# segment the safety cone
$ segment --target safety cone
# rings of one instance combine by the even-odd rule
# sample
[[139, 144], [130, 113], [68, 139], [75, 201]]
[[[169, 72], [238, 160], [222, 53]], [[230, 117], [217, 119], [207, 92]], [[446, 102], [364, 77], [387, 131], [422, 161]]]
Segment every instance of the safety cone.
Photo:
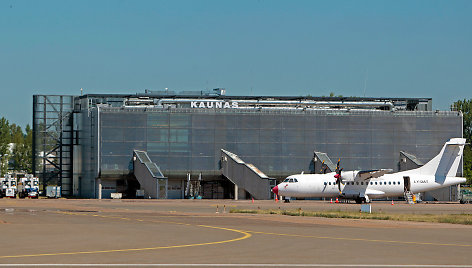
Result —
[[339, 201], [337, 197], [336, 198], [335, 203], [339, 203]]
[[330, 200], [331, 205], [333, 202], [332, 197]]
[[392, 198], [391, 206], [392, 205], [394, 205], [394, 202]]
[[218, 208], [218, 204], [216, 207], [216, 213], [219, 213]]
[[275, 202], [278, 203], [278, 195], [275, 195]]
[[252, 203], [254, 203], [254, 198], [252, 198]]

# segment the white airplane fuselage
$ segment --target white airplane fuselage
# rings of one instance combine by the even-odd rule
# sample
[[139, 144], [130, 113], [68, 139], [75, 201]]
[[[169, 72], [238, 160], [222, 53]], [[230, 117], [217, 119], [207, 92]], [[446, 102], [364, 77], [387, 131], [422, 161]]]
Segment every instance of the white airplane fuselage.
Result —
[[446, 142], [439, 154], [424, 165], [415, 169], [394, 173], [386, 174], [387, 170], [348, 171], [342, 172], [340, 170], [338, 175], [334, 172], [323, 174], [298, 174], [287, 177], [284, 181], [272, 189], [274, 193], [282, 196], [304, 198], [317, 197], [322, 198], [339, 197], [353, 199], [360, 201], [370, 202], [373, 198], [396, 197], [403, 196], [405, 192], [417, 193], [422, 192], [429, 191], [457, 184], [464, 183], [467, 179], [460, 177], [456, 177], [466, 140], [462, 138], [453, 138]]
[[[399, 173], [391, 174], [386, 174], [380, 177], [361, 181], [348, 180], [343, 182], [340, 187], [341, 194], [334, 178], [335, 172], [324, 174], [301, 174], [289, 176], [287, 179], [296, 179], [298, 182], [283, 182], [278, 185], [278, 194], [282, 196], [303, 198], [318, 197], [332, 198], [339, 197], [354, 199], [367, 196], [370, 198], [396, 197], [404, 195], [405, 190], [415, 193], [428, 191], [465, 182], [465, 178], [457, 177], [444, 177], [437, 181], [435, 176], [427, 175], [411, 175]], [[407, 188], [404, 187], [406, 182]]]

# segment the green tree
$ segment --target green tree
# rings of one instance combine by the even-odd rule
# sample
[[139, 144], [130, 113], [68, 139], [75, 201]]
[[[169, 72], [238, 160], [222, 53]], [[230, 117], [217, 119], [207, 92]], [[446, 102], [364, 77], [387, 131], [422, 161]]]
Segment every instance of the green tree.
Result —
[[32, 131], [31, 126], [27, 125], [24, 133], [21, 127], [15, 124], [10, 124], [8, 120], [3, 117], [0, 120], [0, 172], [2, 176], [8, 172], [9, 164], [10, 160], [13, 160], [11, 168], [17, 171], [24, 171], [30, 173], [32, 172]]
[[472, 141], [472, 99], [467, 100], [466, 99], [462, 100], [459, 100], [453, 103], [453, 110], [460, 111], [463, 113], [463, 137], [467, 139], [468, 145], [465, 146], [464, 151], [463, 157], [464, 167], [464, 175], [467, 179], [467, 184], [472, 184], [472, 149], [470, 144]]
[[7, 173], [8, 167], [8, 161], [10, 156], [9, 154], [10, 132], [10, 125], [8, 121], [8, 120], [3, 117], [0, 120], [0, 172], [2, 176]]
[[[24, 134], [20, 126], [17, 126], [13, 123], [10, 128], [11, 128], [11, 135], [12, 143], [15, 143], [12, 151], [13, 169], [17, 171], [24, 171], [30, 173], [31, 171], [30, 164], [32, 160], [31, 147], [29, 140], [28, 142], [28, 131], [31, 132], [31, 129], [26, 129], [27, 133]], [[30, 139], [32, 142], [32, 137]], [[29, 128], [29, 125], [26, 127]]]
[[472, 184], [472, 148], [470, 144], [465, 146], [463, 155], [464, 159], [463, 163], [464, 167], [464, 177], [468, 178], [467, 179], [467, 184]]
[[33, 131], [29, 124], [28, 124], [25, 129], [25, 146], [26, 156], [25, 154], [26, 161], [24, 162], [25, 166], [24, 168], [28, 173], [32, 173], [33, 163], [33, 150], [32, 146], [33, 138]]

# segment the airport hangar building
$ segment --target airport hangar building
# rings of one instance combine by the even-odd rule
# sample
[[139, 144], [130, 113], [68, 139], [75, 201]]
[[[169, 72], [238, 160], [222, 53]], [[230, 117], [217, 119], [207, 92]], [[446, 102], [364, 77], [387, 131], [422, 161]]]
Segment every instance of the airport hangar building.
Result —
[[[134, 94], [90, 94], [77, 96], [65, 95], [33, 95], [33, 144], [34, 172], [44, 184], [61, 186], [63, 196], [74, 196], [88, 198], [109, 198], [114, 193], [121, 193], [124, 198], [134, 198], [144, 188], [145, 198], [162, 198], [177, 199], [189, 196], [189, 191], [205, 198], [243, 198], [270, 199], [270, 190], [276, 181], [296, 173], [321, 173], [321, 160], [329, 156], [335, 164], [339, 157], [344, 170], [390, 168], [396, 171], [418, 166], [434, 157], [449, 138], [462, 137], [462, 113], [455, 111], [432, 111], [432, 98], [287, 97], [265, 96], [227, 96], [225, 88], [210, 91], [193, 91], [176, 93], [171, 91], [150, 91]], [[439, 194], [437, 199], [454, 200], [453, 188]], [[228, 165], [243, 165], [245, 169]]]

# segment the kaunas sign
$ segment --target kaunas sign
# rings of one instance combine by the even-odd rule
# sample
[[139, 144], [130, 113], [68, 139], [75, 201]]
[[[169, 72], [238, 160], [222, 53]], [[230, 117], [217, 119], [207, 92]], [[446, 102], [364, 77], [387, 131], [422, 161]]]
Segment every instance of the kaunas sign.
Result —
[[191, 101], [190, 105], [192, 109], [193, 108], [199, 108], [214, 109], [212, 108], [219, 109], [223, 109], [238, 108], [238, 102], [234, 101]]

